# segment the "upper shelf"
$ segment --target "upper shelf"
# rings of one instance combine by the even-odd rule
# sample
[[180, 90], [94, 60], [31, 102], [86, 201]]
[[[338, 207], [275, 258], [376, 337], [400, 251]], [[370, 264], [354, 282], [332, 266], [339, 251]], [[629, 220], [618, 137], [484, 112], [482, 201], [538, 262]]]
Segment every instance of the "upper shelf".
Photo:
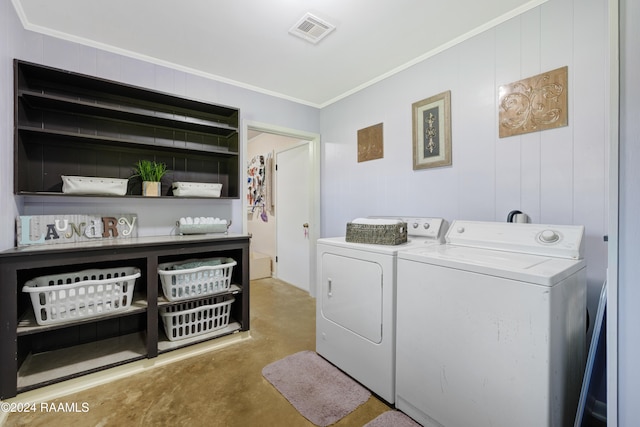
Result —
[[68, 98], [22, 90], [19, 95], [31, 108], [63, 112], [67, 114], [74, 114], [140, 123], [168, 128], [179, 129], [219, 135], [228, 137], [238, 130], [225, 124], [196, 117], [183, 115], [178, 112], [153, 111], [132, 105], [103, 104], [96, 102], [90, 102], [79, 100], [73, 100]]
[[39, 93], [72, 100], [101, 103], [106, 105], [117, 106], [134, 111], [138, 109], [144, 111], [162, 112], [178, 116], [184, 116], [192, 119], [226, 126], [237, 130], [239, 117], [238, 109], [172, 95], [108, 80], [21, 61], [17, 61], [21, 78], [17, 89], [26, 93]]
[[197, 141], [188, 141], [163, 138], [160, 136], [145, 138], [138, 137], [137, 139], [129, 138], [125, 135], [113, 136], [107, 136], [59, 130], [44, 129], [30, 126], [19, 126], [18, 130], [28, 137], [31, 133], [35, 138], [39, 135], [46, 135], [52, 143], [65, 141], [70, 142], [76, 141], [87, 144], [131, 145], [132, 143], [137, 145], [154, 147], [155, 149], [165, 151], [214, 153], [221, 156], [236, 156], [239, 154], [234, 147], [229, 147], [230, 143], [222, 146], [217, 139], [210, 140], [203, 138]]

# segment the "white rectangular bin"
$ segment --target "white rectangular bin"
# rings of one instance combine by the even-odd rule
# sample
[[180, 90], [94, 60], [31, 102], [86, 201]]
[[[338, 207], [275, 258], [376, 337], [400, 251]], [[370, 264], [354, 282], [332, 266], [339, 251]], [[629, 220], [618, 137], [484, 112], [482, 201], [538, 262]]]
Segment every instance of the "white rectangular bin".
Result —
[[101, 316], [126, 309], [131, 305], [136, 280], [141, 274], [139, 269], [135, 267], [120, 267], [105, 269], [92, 269], [68, 273], [38, 277], [26, 282], [22, 291], [30, 294], [36, 321], [40, 325], [47, 325]]
[[229, 323], [231, 305], [236, 300], [232, 297], [219, 296], [217, 297], [210, 297], [202, 300], [190, 301], [171, 306], [165, 307], [160, 310], [160, 314], [167, 337], [170, 341], [174, 341], [204, 334], [226, 327]]
[[176, 301], [224, 292], [230, 288], [233, 268], [238, 263], [231, 258], [219, 257], [204, 259], [192, 259], [179, 262], [163, 263], [158, 266], [158, 271], [161, 281], [164, 295], [170, 301]]

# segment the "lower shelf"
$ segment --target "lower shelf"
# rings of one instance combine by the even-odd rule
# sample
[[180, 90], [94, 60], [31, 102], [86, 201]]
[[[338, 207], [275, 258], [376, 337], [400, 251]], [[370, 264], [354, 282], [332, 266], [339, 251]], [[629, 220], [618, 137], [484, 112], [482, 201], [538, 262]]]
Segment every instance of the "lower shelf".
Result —
[[161, 327], [160, 330], [158, 348], [159, 353], [174, 350], [186, 346], [213, 339], [214, 338], [233, 333], [241, 329], [241, 325], [239, 322], [231, 321], [226, 327], [212, 331], [208, 333], [187, 338], [175, 341], [169, 341], [163, 329]]
[[135, 292], [130, 306], [123, 310], [117, 310], [104, 314], [100, 316], [77, 319], [72, 319], [66, 322], [55, 323], [48, 325], [38, 325], [32, 306], [29, 307], [18, 320], [17, 331], [17, 336], [27, 335], [41, 332], [51, 330], [64, 328], [86, 322], [97, 322], [112, 318], [125, 316], [144, 312], [147, 308], [146, 295]]
[[22, 392], [56, 382], [61, 381], [99, 370], [119, 365], [128, 362], [145, 358], [147, 354], [146, 347], [146, 335], [139, 332], [57, 350], [35, 354], [29, 354], [21, 366], [18, 372], [17, 384], [18, 392]]

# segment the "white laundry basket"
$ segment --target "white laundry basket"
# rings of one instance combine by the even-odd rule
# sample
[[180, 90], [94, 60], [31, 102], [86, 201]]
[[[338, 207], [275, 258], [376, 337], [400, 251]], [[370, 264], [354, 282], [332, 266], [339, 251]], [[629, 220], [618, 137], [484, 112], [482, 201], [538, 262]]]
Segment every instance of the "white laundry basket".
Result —
[[186, 302], [171, 306], [165, 307], [160, 309], [160, 314], [167, 337], [170, 341], [174, 341], [200, 335], [220, 329], [228, 326], [230, 317], [231, 306], [236, 299], [232, 297], [220, 296], [216, 297], [211, 297], [200, 300]]
[[139, 269], [135, 267], [119, 267], [104, 269], [91, 269], [75, 272], [38, 277], [26, 282], [22, 291], [30, 294], [36, 321], [40, 325], [47, 325], [82, 319], [102, 316], [110, 313], [127, 309], [131, 303], [136, 280], [141, 274]]
[[164, 295], [170, 301], [176, 301], [220, 293], [230, 289], [233, 267], [238, 263], [231, 258], [219, 257], [204, 259], [194, 259], [178, 262], [159, 264], [158, 269]]

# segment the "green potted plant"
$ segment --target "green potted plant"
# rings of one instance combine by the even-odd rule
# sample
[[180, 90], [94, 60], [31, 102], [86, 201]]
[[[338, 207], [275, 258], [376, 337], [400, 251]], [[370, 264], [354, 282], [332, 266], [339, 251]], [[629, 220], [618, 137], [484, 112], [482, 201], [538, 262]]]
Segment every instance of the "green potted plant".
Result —
[[134, 176], [140, 177], [142, 181], [142, 195], [158, 197], [161, 195], [161, 186], [160, 181], [167, 171], [167, 168], [165, 163], [147, 160], [139, 160], [135, 165], [133, 172], [134, 172]]

